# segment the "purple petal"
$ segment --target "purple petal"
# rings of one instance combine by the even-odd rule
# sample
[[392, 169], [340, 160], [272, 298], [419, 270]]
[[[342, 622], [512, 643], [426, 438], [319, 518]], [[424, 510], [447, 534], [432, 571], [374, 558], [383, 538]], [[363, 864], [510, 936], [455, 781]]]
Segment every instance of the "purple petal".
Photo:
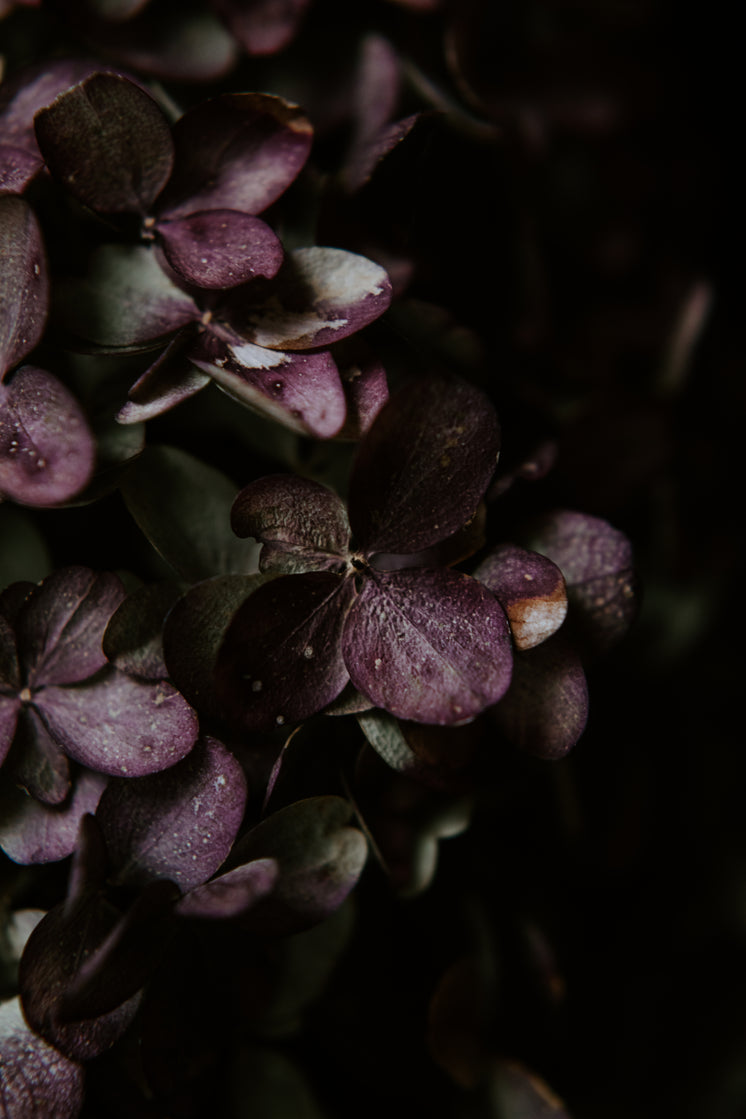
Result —
[[120, 1006], [104, 1015], [69, 1023], [61, 1019], [61, 1006], [68, 988], [81, 964], [106, 938], [119, 919], [119, 913], [94, 892], [69, 910], [64, 903], [51, 910], [34, 929], [28, 941], [20, 964], [19, 979], [24, 1012], [31, 1027], [71, 1058], [86, 1060], [97, 1056], [111, 1047], [125, 1031], [134, 1017], [139, 1003], [139, 995], [135, 995]]
[[4, 262], [0, 274], [0, 381], [6, 372], [31, 352], [41, 339], [46, 322], [49, 288], [46, 259], [40, 228], [33, 212], [25, 200], [15, 195], [2, 195], [0, 199], [0, 258]]
[[564, 580], [560, 569], [546, 557], [510, 544], [495, 548], [476, 569], [473, 575], [496, 595], [507, 614], [516, 648], [520, 650], [530, 649], [546, 640], [563, 624], [567, 611], [567, 599]]
[[343, 341], [333, 352], [338, 366], [347, 403], [347, 417], [343, 428], [337, 435], [338, 439], [357, 441], [368, 431], [389, 396], [387, 379], [385, 369], [374, 355], [369, 352], [358, 337]]
[[38, 152], [34, 127], [34, 118], [39, 111], [49, 105], [62, 93], [94, 73], [109, 70], [108, 65], [81, 59], [67, 59], [58, 60], [46, 59], [42, 62], [19, 70], [2, 83], [0, 90], [0, 139], [34, 153]]
[[181, 588], [177, 583], [168, 582], [139, 587], [123, 601], [111, 617], [103, 637], [103, 650], [108, 660], [123, 672], [153, 681], [163, 679], [168, 675], [163, 656], [162, 630], [165, 617], [181, 594]]
[[291, 475], [272, 475], [260, 479], [246, 486], [236, 498], [231, 511], [231, 526], [239, 537], [252, 537], [264, 545], [260, 556], [261, 571], [275, 570], [289, 574], [322, 569], [340, 572], [344, 570], [344, 557], [348, 552], [350, 531], [345, 508], [339, 497], [326, 487], [312, 480]]
[[188, 701], [203, 714], [220, 717], [221, 706], [215, 694], [214, 675], [217, 654], [233, 614], [254, 591], [266, 581], [266, 576], [230, 574], [206, 580], [191, 588], [175, 605], [167, 618], [163, 633], [164, 651], [170, 677]]
[[85, 279], [67, 281], [57, 292], [56, 309], [59, 322], [67, 331], [89, 341], [114, 350], [124, 347], [143, 347], [176, 331], [190, 322], [199, 320], [201, 313], [192, 298], [179, 288], [166, 276], [153, 251], [142, 245], [109, 244], [98, 247], [91, 256]]
[[32, 688], [47, 685], [71, 684], [87, 679], [107, 663], [102, 647], [103, 634], [111, 616], [125, 597], [124, 585], [114, 573], [98, 573], [84, 567], [72, 566], [54, 572], [35, 588], [26, 601], [17, 621], [17, 635], [19, 652], [27, 670], [27, 684]]
[[352, 581], [328, 572], [312, 572], [306, 574], [282, 576], [259, 588], [234, 615], [219, 654], [216, 672], [218, 692], [232, 720], [246, 728], [267, 729], [302, 719], [321, 710], [340, 693], [349, 679], [341, 653], [340, 640], [345, 617], [354, 593]]
[[284, 353], [247, 343], [231, 346], [205, 332], [189, 355], [195, 365], [213, 378], [226, 393], [254, 410], [299, 433], [320, 438], [330, 438], [338, 433], [345, 421], [346, 409], [345, 397], [334, 360], [327, 351], [310, 354]]
[[297, 802], [269, 816], [250, 832], [240, 846], [240, 859], [250, 861], [262, 858], [276, 859], [279, 865], [279, 875], [274, 891], [250, 911], [242, 923], [248, 928], [266, 934], [282, 935], [311, 927], [338, 909], [358, 880], [367, 857], [367, 842], [361, 831], [347, 825], [352, 813], [348, 801], [336, 796], [320, 796]]
[[325, 346], [345, 338], [379, 318], [388, 307], [391, 299], [391, 283], [384, 269], [366, 257], [335, 248], [311, 247], [291, 252], [270, 288], [266, 300], [243, 308], [234, 302], [233, 324], [254, 344], [271, 349], [303, 350]]
[[370, 572], [348, 615], [342, 640], [344, 659], [354, 685], [380, 707], [401, 718], [444, 725], [465, 722], [501, 699], [510, 682], [512, 657], [507, 619], [497, 600], [476, 580], [448, 569], [437, 571], [414, 569], [387, 574]]
[[35, 703], [51, 735], [69, 757], [100, 773], [137, 777], [160, 772], [182, 759], [192, 749], [198, 734], [197, 715], [177, 691], [167, 682], [152, 683], [135, 680], [112, 668], [92, 683], [72, 688], [48, 687], [36, 694]]
[[17, 697], [0, 694], [0, 767], [4, 761], [13, 742], [18, 718], [21, 708], [21, 701]]
[[561, 569], [566, 582], [571, 617], [595, 652], [606, 650], [624, 635], [637, 611], [636, 588], [631, 545], [626, 536], [602, 519], [576, 512], [561, 510], [545, 517], [528, 531], [526, 544], [533, 549], [549, 557]]
[[272, 891], [278, 879], [279, 868], [275, 859], [265, 857], [240, 866], [186, 893], [176, 905], [176, 912], [183, 917], [218, 919], [225, 919], [241, 915]]
[[95, 211], [106, 214], [130, 212], [146, 214], [169, 178], [173, 161], [173, 146], [168, 121], [155, 101], [140, 87], [122, 76], [109, 73], [96, 73], [62, 94], [47, 108], [40, 110], [35, 119], [37, 142], [51, 173], [75, 198]]
[[138, 886], [159, 878], [169, 878], [185, 891], [201, 884], [213, 875], [228, 855], [243, 818], [247, 792], [243, 771], [234, 756], [217, 740], [205, 737], [185, 761], [167, 773], [155, 775], [139, 781], [112, 781], [100, 802], [97, 814], [112, 863], [117, 869], [117, 882]]
[[0, 143], [0, 193], [21, 194], [26, 187], [44, 166], [43, 161], [35, 154], [23, 149]]
[[481, 391], [463, 381], [432, 379], [411, 382], [384, 406], [360, 447], [350, 482], [349, 512], [352, 529], [359, 544], [370, 553], [415, 553], [452, 535], [474, 516], [493, 472], [499, 448], [499, 425], [492, 405]]
[[416, 113], [389, 124], [374, 136], [360, 140], [349, 154], [343, 173], [343, 180], [346, 190], [352, 193], [361, 190], [371, 178], [380, 162], [411, 134], [413, 130], [422, 119], [422, 114]]
[[260, 56], [273, 54], [283, 49], [294, 36], [310, 0], [255, 0], [248, 5], [240, 0], [214, 0], [214, 6], [236, 39], [250, 56]]
[[81, 491], [91, 478], [95, 460], [95, 441], [79, 404], [57, 378], [43, 370], [27, 365], [17, 370], [8, 384], [0, 385], [0, 490], [16, 501], [37, 507], [52, 506], [65, 502]]
[[163, 352], [130, 389], [128, 402], [121, 408], [116, 418], [120, 424], [131, 424], [143, 422], [167, 411], [199, 392], [210, 384], [210, 378], [195, 367], [184, 353], [192, 341], [191, 331], [184, 327], [171, 341]]
[[33, 706], [24, 708], [18, 723], [13, 749], [6, 762], [6, 768], [13, 780], [34, 798], [48, 805], [59, 805], [68, 797], [71, 782], [69, 763], [51, 736]]
[[100, 826], [95, 816], [91, 814], [85, 814], [80, 818], [76, 844], [72, 856], [66, 896], [64, 904], [66, 913], [70, 915], [94, 893], [98, 892], [102, 896], [109, 868], [109, 860]]
[[257, 570], [258, 548], [253, 543], [238, 541], [230, 526], [230, 512], [237, 488], [222, 472], [177, 448], [153, 445], [147, 448], [129, 473], [121, 489], [128, 508], [141, 530], [164, 559], [188, 582], [195, 582], [224, 572], [250, 573]]
[[564, 756], [575, 744], [585, 729], [588, 712], [588, 690], [581, 660], [571, 646], [558, 635], [541, 645], [515, 656], [512, 682], [508, 692], [491, 713], [499, 726], [512, 743], [541, 758], [554, 759]]
[[23, 1119], [32, 1115], [36, 1119], [76, 1119], [83, 1105], [84, 1070], [81, 1065], [63, 1056], [60, 1052], [30, 1029], [23, 1016], [19, 999], [13, 999], [0, 1004], [0, 1096], [3, 1119]]
[[0, 845], [10, 859], [24, 865], [52, 862], [66, 858], [75, 850], [80, 819], [84, 814], [94, 812], [106, 782], [106, 777], [84, 770], [77, 776], [71, 797], [64, 804], [53, 807], [42, 804], [14, 786], [3, 786], [0, 792]]
[[296, 177], [308, 157], [312, 140], [312, 128], [305, 114], [296, 106], [278, 97], [260, 93], [222, 94], [191, 109], [175, 125], [173, 135], [176, 152], [174, 170], [161, 209], [161, 217], [182, 217], [199, 210], [228, 209], [254, 215], [260, 213], [279, 197]]
[[282, 263], [284, 253], [280, 241], [267, 224], [258, 218], [232, 210], [222, 209], [195, 213], [183, 218], [158, 221], [156, 229], [162, 240], [164, 251], [170, 265], [186, 282], [205, 289], [225, 289], [247, 282], [258, 276], [270, 278], [276, 274]]

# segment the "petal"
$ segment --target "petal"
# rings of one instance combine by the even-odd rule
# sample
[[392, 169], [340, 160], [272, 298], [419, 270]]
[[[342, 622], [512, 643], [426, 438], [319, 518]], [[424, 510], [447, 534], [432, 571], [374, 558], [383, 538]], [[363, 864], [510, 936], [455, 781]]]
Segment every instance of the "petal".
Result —
[[231, 513], [231, 524], [234, 532], [241, 537], [251, 536], [263, 545], [260, 561], [262, 571], [275, 570], [290, 574], [324, 568], [341, 571], [344, 565], [342, 559], [348, 551], [350, 531], [344, 504], [330, 489], [312, 480], [291, 475], [272, 475], [260, 479], [246, 486], [235, 499]]
[[352, 472], [349, 501], [350, 521], [357, 543], [369, 552], [415, 553], [452, 535], [474, 516], [494, 470], [499, 447], [499, 426], [492, 404], [481, 391], [463, 381], [435, 378], [411, 382], [386, 403], [361, 445]]
[[328, 345], [347, 337], [379, 318], [388, 307], [391, 299], [391, 284], [384, 268], [363, 256], [335, 248], [311, 247], [296, 250], [290, 253], [263, 301], [241, 307], [236, 295], [232, 302], [231, 320], [239, 331], [258, 346], [274, 349], [304, 350]]
[[243, 914], [252, 907], [263, 897], [270, 893], [277, 882], [279, 867], [276, 859], [262, 858], [242, 865], [190, 891], [177, 903], [176, 910], [179, 915], [194, 918], [225, 919]]
[[553, 759], [561, 758], [575, 745], [585, 728], [588, 712], [588, 691], [584, 671], [578, 654], [560, 634], [543, 644], [515, 656], [512, 683], [507, 693], [491, 713], [499, 727], [513, 744], [539, 757]]
[[40, 228], [33, 212], [25, 200], [15, 195], [3, 195], [0, 199], [0, 258], [4, 262], [0, 274], [0, 378], [34, 349], [43, 334], [47, 316], [49, 287], [46, 258]]
[[99, 804], [97, 815], [118, 883], [139, 886], [161, 878], [171, 879], [183, 892], [201, 884], [213, 875], [229, 854], [243, 818], [247, 794], [246, 783], [240, 763], [216, 738], [201, 739], [189, 757], [168, 772], [137, 781], [122, 780], [111, 782]]
[[338, 366], [347, 403], [347, 416], [344, 427], [337, 435], [338, 439], [359, 441], [368, 430], [389, 397], [387, 378], [384, 367], [365, 345], [360, 338], [356, 336], [334, 347], [333, 354]]
[[226, 289], [259, 277], [271, 278], [276, 274], [282, 263], [284, 253], [280, 241], [267, 224], [260, 219], [234, 210], [218, 209], [191, 214], [187, 217], [157, 222], [156, 229], [161, 238], [165, 254], [171, 266], [186, 282], [205, 289]]
[[61, 95], [50, 105], [35, 116], [35, 129], [39, 147], [52, 174], [75, 198], [95, 211], [106, 214], [130, 212], [146, 214], [169, 178], [173, 160], [173, 146], [168, 121], [156, 102], [140, 87], [123, 76], [110, 73], [96, 73]]
[[99, 774], [83, 771], [77, 775], [72, 794], [64, 804], [55, 807], [43, 804], [13, 786], [4, 785], [0, 792], [0, 845], [10, 859], [24, 865], [52, 862], [66, 858], [75, 850], [80, 820], [83, 815], [94, 811], [108, 779]]
[[139, 681], [111, 669], [94, 683], [76, 687], [48, 687], [36, 694], [36, 705], [51, 735], [69, 757], [100, 773], [137, 777], [159, 772], [175, 764], [192, 749], [198, 734], [197, 715], [177, 691], [166, 682], [152, 683]]
[[192, 298], [180, 289], [168, 278], [150, 249], [141, 245], [109, 244], [98, 247], [91, 256], [85, 279], [70, 279], [56, 290], [55, 313], [61, 327], [74, 335], [113, 350], [123, 347], [143, 347], [172, 333], [188, 323], [199, 319], [201, 313]]
[[263, 211], [282, 194], [296, 177], [308, 157], [312, 140], [312, 127], [301, 109], [280, 97], [259, 93], [222, 94], [192, 108], [176, 123], [173, 133], [176, 152], [174, 169], [161, 209], [161, 217], [182, 217], [199, 210], [228, 209], [254, 215]]
[[128, 509], [151, 544], [179, 575], [189, 582], [195, 582], [219, 574], [232, 572], [249, 573], [257, 570], [258, 550], [255, 544], [238, 540], [230, 527], [230, 512], [237, 488], [222, 472], [177, 448], [153, 445], [148, 447], [125, 479], [122, 490]]
[[348, 615], [342, 640], [344, 659], [354, 685], [380, 707], [401, 718], [444, 725], [467, 721], [500, 699], [509, 686], [512, 662], [509, 630], [505, 614], [496, 599], [475, 579], [446, 569], [438, 571], [416, 570], [369, 574]]
[[516, 648], [523, 650], [530, 649], [546, 640], [563, 624], [567, 611], [567, 599], [564, 580], [560, 569], [546, 557], [511, 544], [506, 544], [492, 550], [472, 574], [496, 595], [507, 614]]
[[319, 438], [329, 438], [337, 434], [345, 421], [346, 409], [345, 397], [334, 360], [327, 351], [310, 354], [283, 353], [248, 343], [229, 345], [205, 331], [190, 354], [190, 358], [197, 367], [209, 375], [233, 398], [294, 431]]
[[23, 712], [18, 724], [13, 749], [6, 763], [6, 769], [16, 783], [23, 788], [35, 799], [49, 805], [59, 805], [68, 797], [71, 783], [69, 763], [57, 744], [50, 736], [43, 722], [33, 707], [27, 707]]
[[18, 718], [21, 710], [21, 702], [17, 697], [0, 694], [0, 767], [4, 761], [14, 740]]
[[18, 691], [22, 685], [16, 645], [15, 635], [12, 627], [4, 615], [0, 612], [0, 693]]
[[162, 414], [199, 392], [210, 384], [210, 378], [195, 367], [186, 355], [186, 350], [192, 341], [192, 335], [189, 327], [183, 327], [166, 348], [131, 388], [128, 401], [120, 410], [116, 418], [120, 424], [140, 423]]
[[21, 194], [26, 187], [43, 167], [44, 163], [37, 155], [23, 149], [0, 143], [0, 193]]
[[249, 55], [254, 56], [270, 55], [282, 50], [294, 36], [310, 0], [259, 0], [255, 0], [249, 5], [238, 0], [214, 0], [214, 5], [234, 36]]
[[354, 592], [351, 581], [329, 572], [312, 572], [306, 574], [282, 576], [259, 588], [234, 615], [219, 654], [216, 675], [219, 694], [234, 721], [246, 728], [267, 729], [302, 719], [322, 709], [338, 695], [347, 682], [348, 674], [341, 654], [340, 639], [345, 616]]
[[19, 998], [0, 1003], [0, 1097], [4, 1119], [20, 1119], [24, 1116], [33, 1116], [39, 1119], [76, 1119], [83, 1105], [84, 1095], [84, 1070], [80, 1064], [65, 1057], [27, 1025], [22, 1012]]
[[32, 688], [44, 685], [72, 684], [89, 678], [107, 663], [102, 647], [103, 634], [111, 616], [125, 597], [124, 585], [114, 573], [98, 573], [84, 567], [72, 566], [54, 572], [39, 584], [28, 597], [17, 620], [17, 639], [21, 658], [27, 669], [27, 683]]
[[43, 62], [22, 68], [4, 80], [0, 89], [0, 138], [33, 153], [38, 152], [34, 127], [34, 118], [39, 111], [49, 105], [62, 93], [94, 73], [112, 69], [105, 64], [74, 58], [51, 60], [47, 58]]
[[16, 501], [36, 507], [54, 506], [68, 501], [85, 487], [92, 476], [96, 453], [95, 441], [83, 412], [76, 400], [56, 377], [41, 369], [26, 365], [17, 370], [8, 384], [0, 385], [0, 490]]

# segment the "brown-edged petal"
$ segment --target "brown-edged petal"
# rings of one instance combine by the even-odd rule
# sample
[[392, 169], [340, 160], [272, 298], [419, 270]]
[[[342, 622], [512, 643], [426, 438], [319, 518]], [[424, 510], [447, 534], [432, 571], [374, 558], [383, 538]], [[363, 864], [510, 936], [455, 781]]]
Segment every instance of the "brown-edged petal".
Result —
[[547, 557], [511, 544], [506, 544], [492, 550], [472, 574], [496, 595], [507, 614], [515, 646], [520, 650], [530, 649], [546, 640], [563, 624], [567, 611], [567, 599], [564, 579], [559, 568]]

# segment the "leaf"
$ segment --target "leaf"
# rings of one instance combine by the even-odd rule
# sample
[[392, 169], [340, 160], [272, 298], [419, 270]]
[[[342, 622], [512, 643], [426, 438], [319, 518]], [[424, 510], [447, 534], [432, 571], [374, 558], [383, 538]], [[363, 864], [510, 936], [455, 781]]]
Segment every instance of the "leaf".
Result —
[[301, 109], [280, 97], [259, 93], [228, 93], [211, 99], [192, 108], [183, 115], [174, 127], [175, 164], [168, 190], [164, 195], [161, 216], [167, 218], [183, 217], [200, 210], [229, 209], [253, 215], [259, 214], [280, 196], [294, 180], [308, 157], [312, 140], [312, 127]]
[[13, 785], [0, 785], [0, 846], [10, 859], [23, 865], [48, 863], [66, 858], [75, 850], [80, 819], [84, 814], [94, 812], [107, 780], [104, 776], [83, 770], [76, 775], [72, 792], [66, 802], [57, 806], [44, 805]]
[[48, 546], [40, 528], [29, 512], [11, 504], [0, 505], [0, 587], [5, 587], [21, 579], [27, 579], [33, 582], [41, 581], [52, 569], [52, 560]]
[[270, 475], [249, 484], [236, 496], [231, 513], [231, 524], [234, 532], [241, 537], [251, 536], [263, 545], [260, 556], [260, 568], [264, 571], [278, 571], [290, 574], [322, 569], [341, 572], [349, 545], [350, 529], [344, 504], [331, 490], [312, 480], [291, 475]]
[[32, 210], [25, 200], [15, 195], [0, 196], [0, 257], [4, 264], [0, 272], [0, 382], [6, 372], [25, 358], [40, 341], [45, 327], [48, 305], [49, 285], [46, 260], [40, 227]]
[[18, 998], [0, 1003], [0, 1114], [3, 1119], [26, 1119], [32, 1115], [37, 1119], [76, 1119], [83, 1105], [84, 1070], [80, 1064], [65, 1057], [56, 1049], [28, 1027]]
[[236, 486], [221, 472], [175, 447], [149, 446], [135, 464], [122, 485], [122, 492], [128, 508], [141, 530], [159, 553], [183, 579], [192, 582], [229, 572], [248, 573], [256, 570], [258, 547], [252, 543], [239, 541], [230, 528], [230, 511], [236, 492]]
[[472, 574], [496, 595], [507, 614], [516, 648], [522, 650], [530, 649], [546, 640], [563, 624], [567, 611], [567, 600], [564, 580], [560, 569], [546, 557], [511, 544], [506, 544], [492, 550]]
[[358, 544], [369, 553], [414, 553], [448, 538], [473, 517], [494, 471], [499, 447], [499, 425], [492, 405], [481, 391], [461, 381], [436, 378], [412, 382], [393, 396], [382, 409], [361, 444], [353, 468], [348, 506], [351, 526]]
[[268, 729], [308, 717], [330, 703], [342, 690], [348, 679], [348, 672], [341, 654], [340, 639], [345, 618], [354, 590], [350, 581], [329, 572], [312, 572], [304, 574], [281, 576], [258, 589], [238, 610], [232, 619], [219, 653], [216, 672], [218, 694], [231, 721], [247, 729]]
[[173, 147], [169, 124], [156, 102], [140, 87], [123, 76], [110, 73], [95, 73], [64, 93], [35, 116], [35, 128], [39, 147], [53, 176], [82, 203], [103, 214], [128, 213], [147, 214], [170, 176], [173, 159]]
[[181, 587], [172, 581], [138, 588], [124, 599], [110, 619], [103, 637], [103, 650], [108, 660], [123, 672], [150, 680], [160, 680], [169, 675], [163, 657], [162, 629], [166, 615], [181, 594]]
[[510, 683], [512, 655], [507, 619], [497, 600], [476, 579], [448, 570], [412, 569], [389, 573], [369, 573], [347, 617], [342, 638], [343, 655], [353, 684], [376, 705], [401, 718], [443, 725], [466, 722], [502, 698]]
[[264, 934], [283, 935], [309, 928], [334, 912], [346, 898], [361, 874], [367, 855], [367, 843], [361, 831], [347, 825], [352, 811], [348, 802], [337, 796], [321, 796], [299, 801], [269, 816], [250, 832], [238, 847], [235, 856], [245, 862], [263, 858], [275, 858], [279, 864], [279, 877], [273, 892], [249, 912], [242, 922], [247, 928]]
[[94, 439], [82, 410], [74, 398], [57, 378], [43, 370], [27, 365], [17, 370], [9, 384], [0, 384], [0, 490], [18, 502], [37, 507], [53, 506], [66, 502], [82, 491], [92, 476], [96, 453]]
[[391, 300], [391, 283], [384, 269], [366, 257], [336, 248], [310, 247], [295, 250], [289, 254], [263, 300], [243, 306], [235, 294], [230, 304], [230, 318], [233, 325], [254, 344], [271, 349], [305, 350], [325, 346], [345, 338], [373, 322], [385, 312]]
[[35, 695], [35, 705], [52, 737], [69, 757], [100, 773], [138, 777], [160, 772], [184, 758], [193, 747], [199, 731], [197, 715], [178, 692], [165, 681], [154, 683], [138, 681], [112, 668], [96, 677], [95, 682], [76, 687], [46, 687]]
[[246, 782], [240, 764], [225, 746], [216, 739], [204, 737], [188, 758], [169, 771], [134, 782], [126, 780], [111, 782], [100, 802], [97, 813], [117, 882], [139, 887], [159, 878], [168, 878], [185, 891], [200, 885], [212, 876], [227, 857], [242, 821], [247, 797]]
[[161, 239], [167, 260], [176, 273], [189, 284], [206, 289], [226, 289], [249, 281], [257, 277], [272, 278], [280, 268], [284, 255], [281, 243], [268, 225], [260, 219], [234, 210], [217, 209], [193, 213], [183, 218], [158, 220], [155, 228]]

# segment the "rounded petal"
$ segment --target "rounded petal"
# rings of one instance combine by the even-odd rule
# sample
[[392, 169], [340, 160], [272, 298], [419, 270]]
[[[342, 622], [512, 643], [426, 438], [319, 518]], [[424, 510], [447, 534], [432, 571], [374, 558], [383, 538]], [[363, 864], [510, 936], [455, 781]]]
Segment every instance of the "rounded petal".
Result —
[[106, 784], [106, 777], [84, 770], [77, 775], [72, 793], [68, 801], [58, 806], [44, 805], [14, 786], [3, 786], [0, 792], [0, 845], [11, 860], [24, 865], [48, 863], [66, 858], [75, 850], [80, 819], [84, 814], [95, 812], [96, 806]]
[[0, 272], [0, 381], [7, 370], [19, 363], [40, 341], [46, 322], [49, 288], [46, 259], [40, 227], [34, 214], [27, 202], [19, 196], [9, 194], [0, 197], [0, 258], [3, 263]]
[[522, 650], [530, 649], [546, 640], [563, 624], [567, 611], [567, 599], [564, 579], [560, 570], [552, 561], [537, 553], [509, 544], [493, 549], [472, 575], [496, 595], [507, 614], [516, 648]]
[[80, 1064], [67, 1058], [30, 1028], [25, 1021], [18, 998], [0, 1004], [0, 1096], [3, 1119], [24, 1119], [30, 1115], [38, 1119], [76, 1119], [83, 1105], [84, 1070]]
[[194, 213], [186, 217], [159, 221], [156, 226], [169, 264], [188, 284], [207, 289], [227, 289], [259, 277], [272, 278], [281, 266], [284, 253], [280, 241], [268, 225], [260, 219], [234, 210], [221, 209]]

